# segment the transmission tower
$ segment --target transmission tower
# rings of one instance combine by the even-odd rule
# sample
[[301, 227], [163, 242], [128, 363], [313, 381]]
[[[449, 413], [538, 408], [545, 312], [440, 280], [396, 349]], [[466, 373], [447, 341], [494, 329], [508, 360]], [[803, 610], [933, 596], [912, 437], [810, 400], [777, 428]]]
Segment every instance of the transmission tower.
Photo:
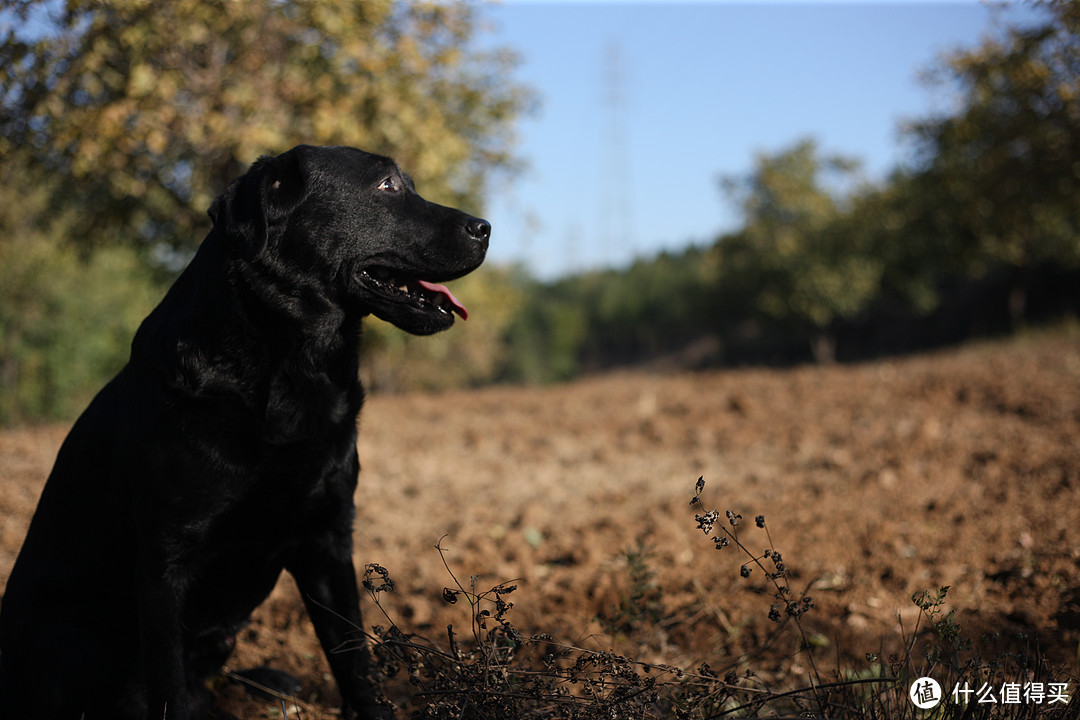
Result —
[[637, 252], [632, 200], [632, 182], [628, 148], [623, 126], [626, 99], [623, 85], [625, 77], [624, 59], [619, 44], [613, 41], [606, 46], [604, 59], [603, 100], [606, 112], [601, 174], [599, 233], [601, 245], [601, 264], [610, 266], [635, 257]]

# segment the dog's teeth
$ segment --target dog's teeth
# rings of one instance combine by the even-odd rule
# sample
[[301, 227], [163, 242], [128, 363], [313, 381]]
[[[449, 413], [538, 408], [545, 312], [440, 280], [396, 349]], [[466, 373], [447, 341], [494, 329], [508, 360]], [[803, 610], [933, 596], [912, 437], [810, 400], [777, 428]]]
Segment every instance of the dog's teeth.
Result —
[[404, 293], [408, 293], [408, 290], [407, 285], [403, 284], [397, 287], [398, 290]]

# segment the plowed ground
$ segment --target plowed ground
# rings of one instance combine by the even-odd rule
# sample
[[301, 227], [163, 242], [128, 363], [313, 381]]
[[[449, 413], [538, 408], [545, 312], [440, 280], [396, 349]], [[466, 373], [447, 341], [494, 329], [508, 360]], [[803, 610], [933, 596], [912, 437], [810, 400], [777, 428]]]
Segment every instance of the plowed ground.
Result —
[[[547, 632], [584, 647], [613, 647], [646, 661], [724, 667], [757, 649], [741, 666], [799, 676], [807, 670], [799, 635], [789, 627], [761, 652], [776, 625], [767, 618], [773, 599], [758, 569], [743, 579], [738, 548], [717, 551], [696, 526], [690, 502], [698, 476], [704, 476], [703, 507], [741, 513], [740, 539], [756, 553], [771, 545], [752, 518], [764, 514], [773, 548], [782, 551], [793, 589], [808, 591], [817, 606], [801, 619], [825, 666], [865, 666], [865, 653], [896, 648], [915, 622], [914, 592], [949, 585], [948, 604], [966, 634], [998, 633], [1006, 645], [1024, 632], [1058, 666], [1076, 673], [1080, 643], [1080, 341], [1060, 333], [853, 366], [729, 370], [690, 374], [616, 373], [549, 388], [497, 388], [439, 394], [370, 397], [362, 415], [355, 561], [358, 568], [376, 562], [388, 569], [398, 586], [380, 602], [401, 629], [445, 643], [447, 623], [468, 633], [468, 608], [443, 602], [442, 589], [453, 584], [434, 545], [444, 536], [445, 559], [463, 585], [475, 574], [480, 589], [517, 579], [510, 618], [523, 633]], [[239, 640], [233, 668], [268, 664], [303, 678], [304, 718], [333, 717], [336, 693], [293, 586], [285, 576]], [[5, 581], [66, 427], [11, 430], [0, 434], [0, 582]], [[240, 689], [220, 682], [219, 701], [240, 717], [281, 717], [280, 705], [247, 699]], [[648, 600], [629, 615], [616, 609], [635, 591], [627, 549], [638, 561], [638, 586]], [[366, 622], [387, 625], [379, 609], [365, 598]], [[409, 688], [401, 682], [388, 687], [395, 700], [406, 705]]]

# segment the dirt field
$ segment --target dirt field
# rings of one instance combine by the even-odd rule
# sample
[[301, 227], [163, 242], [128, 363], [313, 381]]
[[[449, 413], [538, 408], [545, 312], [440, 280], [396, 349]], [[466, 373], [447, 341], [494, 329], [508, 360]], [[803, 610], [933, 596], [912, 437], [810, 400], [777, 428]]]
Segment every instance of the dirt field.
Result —
[[[444, 394], [370, 397], [361, 419], [356, 564], [383, 564], [398, 584], [382, 603], [402, 629], [443, 641], [448, 622], [467, 629], [467, 609], [442, 602], [442, 588], [452, 583], [434, 546], [443, 534], [447, 560], [462, 583], [476, 574], [480, 589], [517, 578], [512, 619], [524, 633], [545, 631], [588, 648], [614, 645], [645, 660], [722, 667], [759, 646], [774, 626], [767, 617], [772, 600], [759, 577], [740, 578], [741, 559], [734, 547], [718, 552], [696, 526], [690, 501], [698, 476], [705, 477], [704, 506], [743, 514], [740, 537], [753, 548], [769, 547], [752, 518], [764, 514], [775, 547], [782, 551], [795, 588], [807, 588], [817, 606], [802, 618], [829, 666], [865, 664], [864, 654], [891, 647], [915, 620], [912, 592], [949, 585], [948, 604], [966, 633], [1000, 632], [1006, 642], [1026, 632], [1057, 665], [1076, 672], [1080, 647], [1080, 340], [1056, 334], [855, 366], [661, 375], [618, 373], [542, 389], [500, 388]], [[292, 585], [286, 577], [240, 640], [233, 668], [269, 664], [304, 678], [305, 718], [332, 717], [333, 687]], [[0, 582], [5, 581], [65, 427], [16, 430], [0, 434]], [[626, 549], [636, 549], [652, 573], [650, 616], [638, 628], [620, 628], [615, 608], [632, 589]], [[753, 663], [804, 673], [797, 635], [789, 632]], [[221, 687], [222, 702], [243, 717], [281, 717], [280, 708], [242, 709], [239, 688]], [[365, 599], [368, 624], [387, 623]]]

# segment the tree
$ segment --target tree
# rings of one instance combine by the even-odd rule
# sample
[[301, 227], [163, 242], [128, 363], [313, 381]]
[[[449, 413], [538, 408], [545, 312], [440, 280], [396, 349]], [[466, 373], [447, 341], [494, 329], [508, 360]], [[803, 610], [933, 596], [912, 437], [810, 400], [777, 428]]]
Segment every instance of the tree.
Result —
[[[513, 129], [516, 118], [531, 107], [531, 93], [511, 80], [516, 59], [505, 50], [477, 51], [478, 5], [463, 3], [375, 0], [171, 0], [13, 0], [0, 13], [0, 164], [0, 423], [66, 416], [123, 363], [130, 335], [161, 290], [153, 284], [180, 267], [210, 224], [205, 212], [213, 196], [260, 154], [279, 152], [298, 143], [353, 145], [397, 158], [428, 198], [480, 212], [485, 188], [497, 174], [514, 171]], [[481, 376], [496, 371], [478, 362]], [[375, 341], [389, 332], [372, 332]]]
[[939, 82], [953, 82], [959, 91], [959, 110], [912, 124], [909, 130], [920, 150], [917, 181], [925, 188], [933, 188], [939, 202], [949, 205], [957, 236], [969, 241], [959, 249], [957, 260], [974, 276], [1003, 265], [1014, 268], [1017, 280], [1009, 303], [1014, 323], [1023, 321], [1026, 277], [1034, 267], [1046, 263], [1075, 268], [1080, 262], [1080, 5], [1070, 2], [1043, 3], [1049, 14], [1048, 21], [1032, 28], [1010, 28], [1001, 38], [988, 39], [975, 49], [958, 51], [947, 58], [933, 77]]
[[64, 189], [66, 203], [81, 201], [87, 213], [85, 240], [123, 233], [188, 251], [195, 245], [211, 198], [260, 154], [279, 152], [299, 143], [352, 145], [395, 157], [432, 199], [477, 210], [491, 173], [513, 167], [511, 126], [530, 101], [527, 92], [506, 79], [515, 61], [506, 51], [480, 52], [471, 48], [478, 13], [473, 4], [342, 0], [173, 0], [164, 4], [142, 0], [70, 0], [59, 7], [51, 0], [23, 0], [8, 10], [21, 19], [48, 14], [47, 32], [37, 37], [12, 26], [0, 47], [0, 155], [24, 148], [53, 172], [69, 180]]
[[103, 248], [89, 258], [81, 257], [71, 245], [55, 242], [56, 236], [78, 232], [77, 217], [73, 212], [49, 213], [50, 196], [57, 181], [39, 167], [30, 166], [21, 153], [12, 153], [0, 165], [0, 338], [0, 425], [37, 420], [66, 418], [81, 409], [105, 380], [124, 365], [131, 336], [162, 291], [142, 269], [140, 259], [132, 247], [119, 245]]
[[752, 299], [754, 309], [771, 320], [786, 324], [796, 330], [811, 329], [813, 350], [816, 360], [827, 363], [835, 358], [835, 343], [831, 328], [837, 319], [854, 317], [876, 294], [882, 272], [882, 263], [859, 246], [860, 235], [849, 232], [840, 221], [845, 210], [844, 197], [855, 180], [858, 164], [840, 156], [822, 156], [814, 140], [803, 140], [773, 155], [758, 155], [754, 170], [745, 177], [726, 177], [721, 185], [740, 208], [744, 221], [743, 230], [720, 241], [720, 285], [743, 289]]

